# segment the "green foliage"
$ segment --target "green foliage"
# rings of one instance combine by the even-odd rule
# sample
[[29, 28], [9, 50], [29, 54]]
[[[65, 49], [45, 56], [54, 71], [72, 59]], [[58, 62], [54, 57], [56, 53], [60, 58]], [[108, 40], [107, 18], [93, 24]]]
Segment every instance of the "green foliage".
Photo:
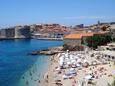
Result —
[[92, 47], [90, 48], [96, 49], [98, 46], [108, 44], [106, 43], [111, 42], [112, 38], [111, 40], [111, 36], [96, 36], [98, 35], [95, 36], [86, 38], [87, 46]]
[[113, 38], [113, 42], [115, 42], [115, 38]]
[[104, 25], [101, 29], [101, 30], [106, 31], [107, 29], [106, 25], [105, 27]]

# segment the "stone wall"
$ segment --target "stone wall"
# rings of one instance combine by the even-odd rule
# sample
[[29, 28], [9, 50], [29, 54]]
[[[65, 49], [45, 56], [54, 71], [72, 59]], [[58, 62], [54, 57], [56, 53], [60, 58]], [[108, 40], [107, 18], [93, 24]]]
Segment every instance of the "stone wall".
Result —
[[6, 38], [14, 38], [15, 34], [15, 32], [14, 28], [9, 28], [11, 29], [6, 29]]
[[6, 38], [6, 30], [5, 29], [1, 29], [0, 32], [0, 38]]
[[31, 36], [30, 27], [16, 27], [15, 30], [15, 38], [30, 38]]
[[23, 27], [21, 26], [17, 27], [4, 29], [1, 29], [0, 32], [0, 39], [8, 39], [21, 38], [31, 38], [31, 34], [30, 27], [26, 26]]
[[64, 39], [64, 44], [68, 45], [73, 46], [81, 45], [81, 39]]
[[15, 34], [15, 32], [14, 28], [10, 28], [6, 29], [1, 29], [0, 32], [0, 38], [14, 38]]

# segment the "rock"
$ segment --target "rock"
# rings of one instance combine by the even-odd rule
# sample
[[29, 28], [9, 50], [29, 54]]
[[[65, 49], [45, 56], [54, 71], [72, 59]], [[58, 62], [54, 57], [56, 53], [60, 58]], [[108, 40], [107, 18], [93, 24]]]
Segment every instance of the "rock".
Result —
[[39, 55], [41, 53], [38, 51], [34, 51], [30, 53], [28, 54], [30, 55]]
[[31, 55], [54, 55], [60, 52], [64, 52], [62, 51], [62, 47], [53, 47], [55, 48], [50, 48], [45, 50], [35, 51], [34, 51], [28, 54]]

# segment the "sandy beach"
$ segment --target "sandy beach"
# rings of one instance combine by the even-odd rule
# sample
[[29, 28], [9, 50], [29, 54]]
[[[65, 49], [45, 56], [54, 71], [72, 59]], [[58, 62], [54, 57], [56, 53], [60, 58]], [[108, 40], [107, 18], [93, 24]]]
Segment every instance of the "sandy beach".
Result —
[[[48, 72], [44, 75], [44, 79], [41, 83], [42, 85], [40, 86], [107, 86], [107, 84], [112, 82], [114, 78], [112, 77], [115, 77], [115, 64], [114, 66], [113, 62], [109, 61], [106, 60], [101, 58], [102, 59], [97, 58], [98, 56], [102, 57], [102, 54], [95, 52], [84, 53], [76, 52], [63, 52], [65, 53], [60, 53], [49, 57], [50, 62], [49, 65]], [[60, 57], [63, 57], [63, 54], [66, 58], [66, 54], [68, 55], [67, 58], [69, 58], [74, 57], [72, 58], [79, 57], [80, 59], [82, 64], [84, 64], [86, 62], [89, 64], [85, 66], [81, 65], [82, 66], [69, 65], [68, 67], [64, 67], [65, 66], [67, 66], [67, 64], [66, 62], [65, 64], [66, 60], [63, 65], [63, 68], [60, 67]], [[69, 75], [67, 77], [68, 69], [70, 74], [71, 71], [75, 74], [71, 75], [73, 76]], [[76, 60], [76, 64], [78, 65], [77, 63], [78, 59], [79, 58], [73, 60]]]

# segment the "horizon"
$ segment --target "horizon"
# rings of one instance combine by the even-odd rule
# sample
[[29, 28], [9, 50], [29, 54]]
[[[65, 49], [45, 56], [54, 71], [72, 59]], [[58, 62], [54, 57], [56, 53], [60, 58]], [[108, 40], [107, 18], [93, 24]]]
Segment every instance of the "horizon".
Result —
[[[34, 24], [26, 24], [14, 25], [9, 26], [5, 27], [4, 25], [4, 27], [0, 27], [0, 29], [13, 28], [13, 27], [22, 26], [27, 26], [25, 25], [29, 26], [33, 25], [37, 25], [40, 24], [38, 25], [51, 24], [58, 24], [62, 26], [71, 27], [72, 26], [73, 27], [77, 25], [81, 25], [79, 24], [71, 25], [67, 25], [56, 23], [36, 23]], [[86, 25], [84, 23], [84, 27], [91, 26], [97, 24], [98, 24], [98, 20], [97, 22], [92, 24]], [[115, 21], [110, 21], [112, 22], [99, 22], [102, 23], [111, 23]], [[83, 24], [82, 22], [81, 24]]]
[[10, 1], [6, 0], [2, 0], [1, 2], [0, 0], [0, 9], [1, 13], [0, 20], [0, 27], [2, 28], [15, 26], [20, 25], [27, 25], [38, 24], [55, 23], [68, 26], [72, 26], [80, 24], [89, 25], [96, 24], [98, 20], [101, 22], [114, 22], [115, 20], [115, 11], [114, 13], [115, 4], [114, 6], [115, 1], [113, 0], [92, 0], [72, 0], [74, 1], [68, 0], [49, 0], [45, 1], [47, 0], [18, 0], [20, 1], [14, 0]]

